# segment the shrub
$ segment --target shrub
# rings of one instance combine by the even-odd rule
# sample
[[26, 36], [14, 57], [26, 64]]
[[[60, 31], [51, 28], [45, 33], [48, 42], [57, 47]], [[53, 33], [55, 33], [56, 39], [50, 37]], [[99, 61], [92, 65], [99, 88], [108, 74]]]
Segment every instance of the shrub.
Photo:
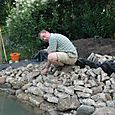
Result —
[[46, 45], [37, 38], [37, 32], [43, 29], [46, 29], [52, 32], [57, 32], [65, 35], [70, 38], [69, 39], [73, 40], [81, 38], [94, 37], [94, 36], [109, 37], [113, 36], [114, 32], [114, 20], [113, 16], [114, 14], [113, 10], [114, 2], [110, 0], [100, 0], [102, 1], [96, 0], [95, 1], [89, 0], [60, 0], [46, 0], [44, 3], [43, 0], [36, 0], [32, 2], [28, 0], [24, 0], [21, 2], [16, 2], [16, 7], [12, 9], [7, 19], [7, 24], [6, 29], [10, 40], [9, 45], [9, 46], [13, 47], [14, 50], [10, 49], [10, 51], [17, 51], [21, 52], [23, 58], [27, 57], [27, 58], [32, 56], [36, 51]]

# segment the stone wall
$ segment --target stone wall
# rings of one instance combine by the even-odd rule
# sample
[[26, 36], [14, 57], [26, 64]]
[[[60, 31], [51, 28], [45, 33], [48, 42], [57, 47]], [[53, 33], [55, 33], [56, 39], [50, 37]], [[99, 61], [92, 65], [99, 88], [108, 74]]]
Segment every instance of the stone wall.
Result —
[[41, 110], [46, 111], [47, 111], [49, 115], [101, 115], [105, 115], [105, 113], [108, 113], [108, 115], [114, 115], [115, 111], [115, 73], [112, 73], [109, 77], [100, 67], [96, 69], [85, 66], [87, 67], [81, 69], [79, 66], [66, 66], [62, 68], [56, 68], [53, 66], [50, 67], [50, 72], [46, 75], [41, 75], [41, 69], [44, 64], [44, 62], [39, 64], [29, 64], [26, 66], [24, 66], [14, 69], [11, 67], [9, 67], [4, 70], [0, 71], [0, 84], [1, 90], [4, 90], [15, 96], [22, 101], [29, 102], [34, 106]]

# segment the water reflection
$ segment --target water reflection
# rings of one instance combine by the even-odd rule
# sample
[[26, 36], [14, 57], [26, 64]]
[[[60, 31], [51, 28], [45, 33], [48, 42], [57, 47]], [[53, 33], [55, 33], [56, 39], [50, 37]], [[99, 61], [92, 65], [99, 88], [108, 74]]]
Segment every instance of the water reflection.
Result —
[[17, 101], [11, 98], [9, 98], [4, 95], [0, 95], [0, 115], [36, 115], [32, 110], [28, 110]]

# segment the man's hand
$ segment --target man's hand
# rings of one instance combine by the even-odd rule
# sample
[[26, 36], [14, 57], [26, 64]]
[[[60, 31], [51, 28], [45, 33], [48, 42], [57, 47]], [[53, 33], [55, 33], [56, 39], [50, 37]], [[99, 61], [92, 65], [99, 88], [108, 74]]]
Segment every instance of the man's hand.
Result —
[[45, 49], [43, 49], [43, 50], [48, 52], [49, 46]]
[[46, 75], [48, 72], [48, 68], [44, 68], [41, 72], [42, 75]]
[[47, 52], [47, 49], [43, 49], [43, 50]]

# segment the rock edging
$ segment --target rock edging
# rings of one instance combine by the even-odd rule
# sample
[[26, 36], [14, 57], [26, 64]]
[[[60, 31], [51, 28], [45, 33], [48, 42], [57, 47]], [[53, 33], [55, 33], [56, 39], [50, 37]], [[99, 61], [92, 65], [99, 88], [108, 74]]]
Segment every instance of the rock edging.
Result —
[[22, 100], [32, 103], [34, 106], [39, 108], [42, 110], [49, 112], [49, 114], [55, 115], [62, 114], [62, 115], [67, 113], [70, 115], [88, 115], [92, 114], [96, 115], [95, 112], [98, 112], [100, 108], [113, 108], [113, 114], [115, 111], [115, 73], [112, 73], [109, 77], [100, 67], [96, 69], [88, 67], [87, 65], [84, 69], [83, 67], [81, 70], [79, 66], [67, 66], [60, 70], [57, 69], [53, 67], [50, 68], [50, 72], [47, 76], [43, 75], [40, 74], [41, 69], [44, 63], [44, 62], [39, 64], [28, 64], [27, 66], [23, 66], [14, 70], [12, 67], [9, 67], [5, 70], [0, 71], [0, 79], [1, 89], [6, 89], [8, 90], [19, 99]]

